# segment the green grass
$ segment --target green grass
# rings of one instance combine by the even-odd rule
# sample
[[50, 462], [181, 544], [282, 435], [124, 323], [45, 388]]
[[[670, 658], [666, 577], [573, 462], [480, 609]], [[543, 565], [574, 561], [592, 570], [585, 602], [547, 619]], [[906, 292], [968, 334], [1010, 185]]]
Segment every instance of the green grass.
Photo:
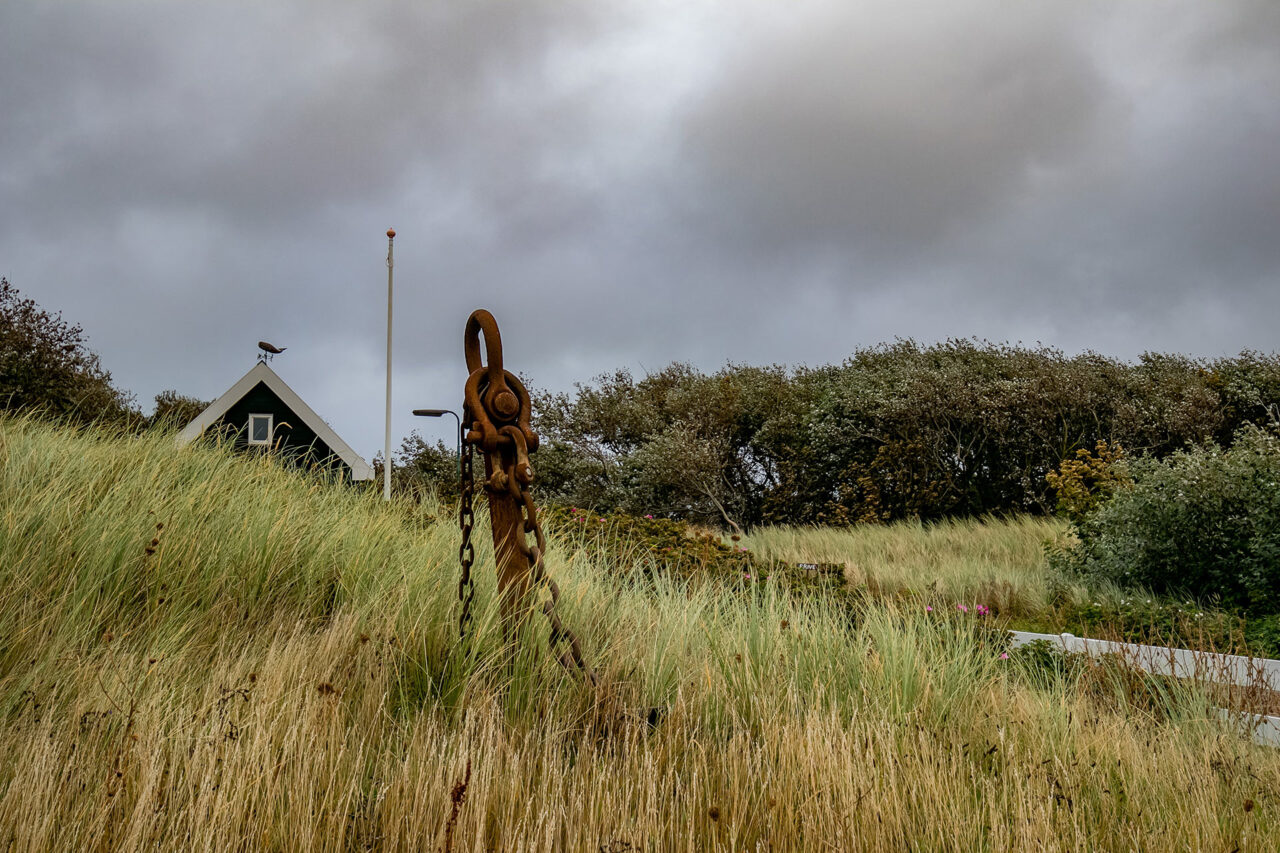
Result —
[[[1008, 583], [1018, 607], [1033, 608], [1045, 591], [1026, 541], [1061, 530], [1041, 522], [953, 526], [943, 545], [924, 529], [893, 528], [836, 533], [812, 559], [854, 563], [889, 593], [855, 604], [793, 593], [771, 581], [738, 592], [721, 585], [642, 580], [642, 566], [610, 566], [568, 541], [552, 543], [547, 569], [562, 585], [562, 616], [579, 634], [602, 687], [593, 690], [546, 655], [546, 625], [534, 618], [514, 655], [504, 653], [495, 621], [491, 554], [479, 548], [476, 633], [466, 645], [456, 642], [456, 532], [447, 512], [320, 482], [214, 448], [175, 449], [171, 435], [113, 436], [6, 418], [0, 431], [0, 848], [27, 850], [732, 850], [1277, 849], [1280, 845], [1280, 753], [1248, 742], [1210, 719], [1206, 692], [1194, 684], [1152, 685], [1116, 669], [1087, 668], [1046, 679], [1041, 666], [1002, 657], [997, 633], [955, 612], [925, 613], [915, 595], [975, 601], [982, 590]], [[784, 557], [786, 531], [759, 533], [750, 544]]]
[[1058, 633], [1268, 657], [1280, 657], [1280, 636], [1276, 619], [1249, 618], [1221, 609], [1213, 602], [1171, 598], [1140, 589], [1124, 589], [1096, 582], [1090, 587], [1051, 568], [1048, 553], [1072, 543], [1071, 526], [1057, 519], [1021, 517], [1008, 519], [958, 520], [929, 524], [863, 525], [843, 528], [779, 527], [760, 529], [742, 541], [757, 555], [789, 563], [818, 562], [842, 566], [850, 589], [858, 595], [877, 602], [892, 602], [904, 608], [955, 610], [957, 606], [989, 608], [1002, 627], [1037, 632]]
[[1024, 517], [1014, 519], [960, 520], [931, 524], [901, 523], [888, 526], [868, 525], [841, 528], [775, 527], [762, 529], [745, 538], [741, 543], [764, 558], [791, 562], [832, 563], [844, 566], [847, 582], [878, 597], [926, 601], [934, 605], [983, 604], [1011, 616], [1043, 614], [1049, 605], [1045, 547], [1063, 541], [1069, 530], [1066, 524], [1052, 519]]

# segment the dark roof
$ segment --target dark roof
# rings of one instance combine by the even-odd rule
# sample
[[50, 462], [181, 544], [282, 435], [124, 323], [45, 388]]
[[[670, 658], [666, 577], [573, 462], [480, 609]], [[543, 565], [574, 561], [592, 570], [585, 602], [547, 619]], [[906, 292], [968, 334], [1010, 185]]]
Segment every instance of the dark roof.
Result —
[[353, 481], [373, 479], [373, 469], [264, 362], [258, 362], [253, 368], [186, 426], [178, 435], [178, 444], [182, 446], [196, 439], [209, 427], [216, 423], [242, 399], [260, 384], [264, 385], [272, 392], [344, 463], [350, 468]]

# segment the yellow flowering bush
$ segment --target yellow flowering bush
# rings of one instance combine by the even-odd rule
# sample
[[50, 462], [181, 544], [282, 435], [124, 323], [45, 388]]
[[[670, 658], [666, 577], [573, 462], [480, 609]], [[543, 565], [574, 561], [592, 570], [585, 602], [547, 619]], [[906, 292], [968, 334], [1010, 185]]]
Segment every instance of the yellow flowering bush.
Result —
[[1130, 486], [1133, 482], [1127, 470], [1123, 449], [1118, 443], [1112, 444], [1104, 440], [1098, 440], [1093, 450], [1082, 448], [1076, 451], [1074, 458], [1064, 459], [1058, 467], [1046, 475], [1046, 482], [1055, 493], [1057, 511], [1077, 524], [1119, 488]]

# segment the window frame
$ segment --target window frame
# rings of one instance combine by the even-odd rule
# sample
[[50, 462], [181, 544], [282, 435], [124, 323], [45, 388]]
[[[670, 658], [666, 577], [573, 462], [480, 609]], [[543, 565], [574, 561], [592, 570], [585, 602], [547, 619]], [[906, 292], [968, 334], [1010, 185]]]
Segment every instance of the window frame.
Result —
[[[248, 432], [247, 436], [249, 445], [258, 446], [269, 446], [274, 432], [274, 416], [269, 413], [251, 413], [248, 417]], [[254, 434], [255, 420], [265, 419], [267, 426], [267, 437], [263, 440], [254, 440]]]

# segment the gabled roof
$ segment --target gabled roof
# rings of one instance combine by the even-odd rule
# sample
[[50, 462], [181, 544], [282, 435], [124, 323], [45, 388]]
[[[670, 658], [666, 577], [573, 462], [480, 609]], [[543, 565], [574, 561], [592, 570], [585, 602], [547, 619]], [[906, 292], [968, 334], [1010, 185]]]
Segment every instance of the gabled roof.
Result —
[[353, 481], [373, 479], [373, 469], [264, 362], [258, 362], [252, 369], [179, 432], [178, 445], [186, 445], [197, 438], [258, 384], [262, 383], [273, 392], [350, 468]]

